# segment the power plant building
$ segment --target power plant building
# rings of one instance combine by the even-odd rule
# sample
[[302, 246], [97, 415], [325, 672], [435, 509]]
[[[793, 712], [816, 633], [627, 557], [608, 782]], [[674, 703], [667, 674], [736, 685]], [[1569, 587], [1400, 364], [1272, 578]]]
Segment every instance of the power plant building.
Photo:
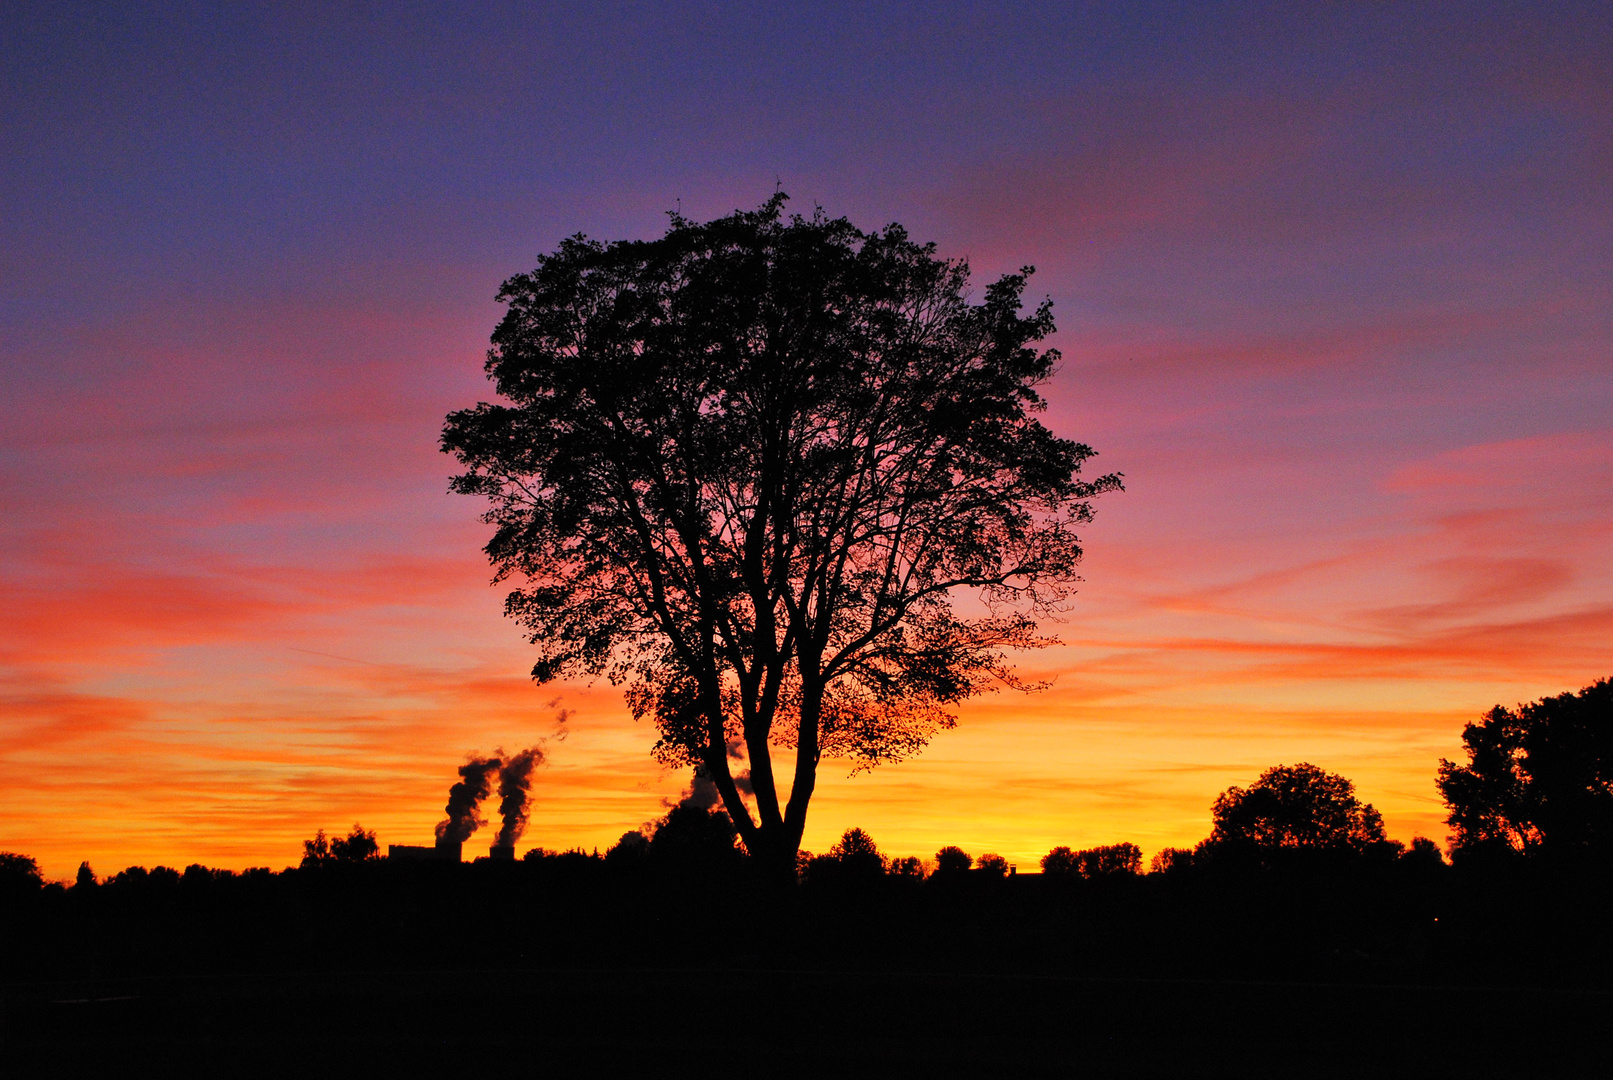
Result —
[[392, 844], [388, 848], [388, 859], [395, 861], [429, 861], [460, 862], [462, 858], [462, 845], [458, 843], [440, 843], [432, 846]]

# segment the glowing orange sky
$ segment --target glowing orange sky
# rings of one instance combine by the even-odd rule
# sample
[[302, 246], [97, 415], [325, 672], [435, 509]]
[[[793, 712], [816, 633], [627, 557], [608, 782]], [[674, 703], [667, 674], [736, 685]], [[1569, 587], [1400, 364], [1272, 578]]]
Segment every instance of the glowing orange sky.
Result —
[[[1190, 844], [1206, 833], [1214, 795], [1274, 764], [1307, 760], [1351, 777], [1397, 837], [1444, 836], [1434, 770], [1478, 713], [1613, 675], [1613, 205], [1613, 81], [1606, 26], [1570, 11], [1541, 24], [1482, 13], [1281, 24], [1162, 7], [1145, 18], [1004, 12], [990, 34], [962, 14], [851, 17], [848, 29], [801, 30], [786, 12], [698, 25], [622, 9], [587, 19], [512, 15], [497, 25], [410, 16], [387, 28], [300, 22], [244, 51], [230, 25], [30, 20], [5, 47], [17, 81], [0, 184], [4, 383], [0, 383], [0, 849], [33, 853], [53, 877], [136, 864], [289, 865], [311, 832], [363, 822], [387, 842], [425, 842], [466, 753], [546, 742], [526, 845], [604, 847], [676, 798], [688, 776], [661, 772], [612, 687], [532, 686], [528, 653], [488, 584], [474, 502], [444, 494], [450, 462], [434, 449], [443, 414], [489, 394], [479, 374], [497, 282], [570, 233], [652, 235], [676, 200], [694, 217], [760, 202], [775, 184], [867, 225], [898, 219], [988, 276], [1034, 261], [1062, 328], [1048, 424], [1095, 446], [1129, 491], [1100, 501], [1080, 599], [1054, 649], [1024, 658], [1051, 691], [982, 697], [918, 759], [854, 778], [825, 765], [805, 843], [818, 851], [856, 824], [892, 853], [928, 855], [947, 842], [1030, 865], [1054, 844]], [[569, 48], [562, 73], [525, 57]]]

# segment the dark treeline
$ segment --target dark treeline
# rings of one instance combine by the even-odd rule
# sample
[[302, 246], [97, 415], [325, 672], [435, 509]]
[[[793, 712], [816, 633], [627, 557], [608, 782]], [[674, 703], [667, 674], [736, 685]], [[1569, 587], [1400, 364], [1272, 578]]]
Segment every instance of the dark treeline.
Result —
[[[136, 867], [98, 883], [7, 888], [7, 924], [31, 931], [7, 936], [5, 962], [9, 979], [72, 979], [158, 973], [534, 965], [838, 966], [1252, 979], [1588, 983], [1606, 980], [1612, 939], [1606, 913], [1612, 894], [1608, 873], [1583, 865], [1458, 860], [1453, 866], [1420, 847], [1387, 857], [1297, 854], [1270, 864], [1207, 861], [1146, 873], [1125, 869], [1006, 875], [993, 866], [934, 870], [927, 878], [897, 860], [883, 862], [866, 837], [850, 834], [837, 851], [811, 859], [798, 891], [781, 899], [756, 882], [733, 847], [652, 840], [641, 853], [534, 852], [519, 862], [397, 863], [384, 860], [328, 861], [274, 873]], [[1091, 870], [1102, 865], [1109, 851], [1074, 853]]]
[[28, 859], [12, 855], [0, 867], [8, 924], [34, 931], [9, 936], [4, 959], [8, 978], [62, 978], [148, 971], [439, 966], [727, 963], [1072, 972], [1112, 975], [1590, 983], [1605, 981], [1613, 938], [1606, 915], [1611, 898], [1607, 738], [1613, 683], [1603, 681], [1583, 691], [1488, 715], [1467, 729], [1468, 763], [1443, 763], [1439, 777], [1455, 829], [1450, 860], [1432, 840], [1389, 841], [1377, 810], [1358, 799], [1349, 781], [1308, 764], [1273, 767], [1248, 788], [1231, 788], [1214, 802], [1211, 834], [1193, 849], [1166, 849], [1144, 867], [1140, 849], [1129, 843], [1048, 852], [1038, 873], [1016, 873], [1000, 857], [944, 848], [928, 860], [887, 857], [867, 833], [853, 828], [827, 853], [800, 855], [796, 889], [784, 890], [753, 875], [728, 819], [702, 783], [658, 822], [627, 834], [606, 853], [529, 851], [523, 860], [397, 862], [385, 859], [374, 835], [363, 830], [307, 841], [301, 866], [283, 872], [133, 867], [99, 881], [86, 865], [73, 885], [44, 884]]
[[[1179, 1008], [1201, 1026], [1172, 1054], [1195, 1055], [1202, 1040], [1235, 1038], [1204, 1013], [1222, 996], [1270, 998], [1262, 1008], [1312, 1016], [1325, 986], [1340, 986], [1338, 1024], [1393, 999], [1407, 1009], [1494, 993], [1506, 1009], [1542, 1008], [1535, 1027], [1606, 1006], [1613, 960], [1613, 859], [1608, 858], [1606, 740], [1613, 685], [1604, 681], [1582, 692], [1490, 714], [1467, 730], [1468, 763], [1444, 763], [1439, 776], [1455, 832], [1449, 859], [1432, 840], [1396, 844], [1347, 780], [1307, 764], [1277, 767], [1214, 801], [1212, 833], [1194, 848], [1160, 851], [1147, 866], [1135, 844], [1053, 848], [1037, 872], [947, 846], [928, 859], [886, 856], [866, 832], [852, 828], [828, 852], [801, 855], [793, 888], [753, 871], [728, 818], [700, 786], [656, 823], [627, 834], [605, 853], [530, 851], [522, 858], [387, 860], [372, 832], [309, 839], [301, 865], [281, 872], [133, 867], [100, 879], [85, 866], [74, 883], [43, 883], [29, 858], [0, 858], [0, 903], [8, 933], [0, 957], [19, 1029], [76, 1038], [84, 1029], [61, 1002], [111, 1003], [153, 995], [151, 981], [236, 977], [304, 979], [265, 1007], [315, 1026], [344, 1022], [304, 1003], [311, 980], [375, 973], [387, 990], [416, 985], [412, 1004], [376, 1006], [367, 1024], [413, 1039], [409, 1009], [473, 1010], [477, 985], [550, 986], [549, 1019], [609, 1043], [614, 1010], [650, 1008], [668, 1028], [700, 1021], [676, 987], [701, 983], [714, 995], [748, 979], [762, 1003], [790, 987], [817, 1002], [811, 979], [834, 980], [826, 995], [876, 994], [870, 979], [901, 979], [910, 1021], [948, 1040], [954, 992], [969, 995], [970, 1009], [999, 1008], [1004, 1031], [1058, 1005], [1038, 979], [1066, 980], [1057, 994], [1089, 993], [1088, 1009], [1120, 1009], [1118, 991], [1081, 991], [1084, 979], [1159, 986], [1137, 1009]], [[117, 1039], [214, 1007], [192, 988], [190, 1011], [153, 1007]], [[579, 979], [596, 987], [593, 1005], [559, 1001]], [[1581, 995], [1542, 1006], [1520, 988]], [[874, 1029], [835, 1037], [884, 1047]], [[956, 979], [1010, 979], [956, 990]], [[372, 987], [340, 1008], [378, 1001]], [[757, 1031], [785, 1020], [770, 1012], [755, 1021]], [[245, 1020], [216, 1021], [238, 1033], [254, 1030]], [[1395, 1052], [1422, 1053], [1408, 1033]], [[1483, 1062], [1482, 1040], [1464, 1044]]]
[[1292, 1055], [1293, 1075], [1358, 1075], [1403, 1068], [1548, 1073], [1574, 1065], [1606, 1015], [1610, 949], [1608, 875], [1533, 861], [1447, 863], [1422, 851], [1363, 859], [1334, 852], [1261, 863], [1203, 860], [1150, 873], [1105, 869], [1105, 853], [1075, 852], [1076, 872], [1003, 875], [997, 867], [936, 869], [923, 878], [854, 837], [810, 861], [800, 886], [781, 901], [731, 847], [705, 843], [722, 825], [714, 811], [691, 809], [682, 838], [663, 826], [640, 851], [533, 853], [521, 861], [415, 862], [326, 860], [278, 873], [124, 872], [101, 884], [45, 887], [11, 899], [8, 923], [32, 930], [6, 939], [10, 1025], [17, 1060], [47, 1063], [66, 1044], [116, 1052], [118, 1059], [174, 1060], [207, 1046], [224, 1061], [267, 1060], [287, 1068], [405, 1068], [464, 1060], [543, 1063], [659, 1075], [730, 1046], [780, 1060], [770, 1075], [859, 1075], [884, 1069], [998, 1075], [1060, 1062], [1073, 1041], [1099, 1075], [1212, 1075], [1262, 1054]]

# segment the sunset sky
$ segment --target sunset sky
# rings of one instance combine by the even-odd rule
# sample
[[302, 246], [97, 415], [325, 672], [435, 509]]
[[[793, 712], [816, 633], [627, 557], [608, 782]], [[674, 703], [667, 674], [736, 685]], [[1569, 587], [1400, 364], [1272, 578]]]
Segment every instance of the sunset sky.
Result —
[[690, 777], [658, 768], [615, 687], [531, 684], [531, 653], [489, 582], [477, 502], [445, 492], [453, 463], [436, 449], [444, 414], [492, 395], [481, 371], [499, 283], [574, 232], [609, 239], [658, 235], [671, 208], [700, 219], [758, 205], [775, 189], [871, 228], [894, 220], [974, 267], [977, 283], [1032, 262], [1031, 295], [1053, 298], [1064, 362], [1047, 390], [1053, 430], [1092, 444], [1129, 490], [1100, 500], [1079, 597], [1053, 648], [1022, 660], [1051, 690], [981, 697], [918, 759], [854, 778], [826, 763], [804, 842], [819, 851], [856, 824], [892, 853], [927, 856], [947, 842], [1030, 866], [1052, 846], [1136, 841], [1146, 852], [1203, 838], [1217, 792], [1301, 759], [1349, 776], [1398, 838], [1445, 835], [1434, 772], [1478, 714], [1613, 674], [1613, 5], [680, 4], [675, 6], [8, 4], [0, 46], [0, 846], [37, 856], [49, 877], [141, 865], [288, 866], [316, 828], [374, 827], [382, 843], [427, 843], [465, 754], [544, 743], [526, 846], [601, 848], [662, 811]]

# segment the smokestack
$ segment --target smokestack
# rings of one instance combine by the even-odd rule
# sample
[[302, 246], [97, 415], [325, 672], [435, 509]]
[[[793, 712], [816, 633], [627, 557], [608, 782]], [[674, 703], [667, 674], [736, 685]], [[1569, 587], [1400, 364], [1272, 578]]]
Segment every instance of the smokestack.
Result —
[[448, 817], [436, 827], [436, 842], [438, 848], [458, 850], [483, 823], [479, 805], [490, 793], [492, 774], [502, 765], [498, 758], [473, 758], [458, 770], [462, 780], [451, 787], [445, 812]]
[[503, 822], [492, 850], [493, 857], [500, 858], [499, 849], [506, 849], [512, 858], [515, 844], [527, 827], [529, 811], [527, 803], [533, 768], [545, 759], [539, 747], [532, 747], [513, 756], [504, 762], [499, 775], [500, 813]]

